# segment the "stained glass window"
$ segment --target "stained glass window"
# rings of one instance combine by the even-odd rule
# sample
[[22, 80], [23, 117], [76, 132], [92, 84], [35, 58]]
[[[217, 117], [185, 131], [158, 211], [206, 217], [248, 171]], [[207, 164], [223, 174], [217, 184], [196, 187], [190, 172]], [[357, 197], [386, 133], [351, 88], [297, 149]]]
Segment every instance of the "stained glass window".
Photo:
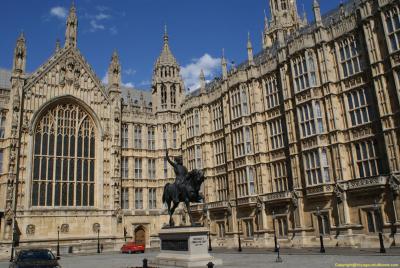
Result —
[[33, 160], [32, 206], [61, 206], [65, 207], [72, 206], [94, 206], [95, 150], [95, 127], [94, 123], [88, 114], [79, 106], [72, 104], [58, 104], [49, 110], [39, 121], [35, 130]]

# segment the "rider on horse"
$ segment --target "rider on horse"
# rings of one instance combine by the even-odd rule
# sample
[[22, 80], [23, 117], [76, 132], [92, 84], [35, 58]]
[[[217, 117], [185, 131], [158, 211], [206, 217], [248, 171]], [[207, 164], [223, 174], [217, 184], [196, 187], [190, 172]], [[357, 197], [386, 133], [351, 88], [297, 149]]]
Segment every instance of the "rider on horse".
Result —
[[[178, 186], [180, 189], [181, 191], [181, 187], [184, 185], [187, 178], [188, 172], [187, 168], [183, 165], [182, 157], [175, 157], [174, 161], [173, 161], [169, 158], [168, 149], [166, 151], [166, 158], [169, 163], [173, 166], [176, 177], [176, 179], [175, 181]], [[175, 197], [174, 195], [174, 201], [177, 202], [179, 201], [178, 193], [177, 192]]]

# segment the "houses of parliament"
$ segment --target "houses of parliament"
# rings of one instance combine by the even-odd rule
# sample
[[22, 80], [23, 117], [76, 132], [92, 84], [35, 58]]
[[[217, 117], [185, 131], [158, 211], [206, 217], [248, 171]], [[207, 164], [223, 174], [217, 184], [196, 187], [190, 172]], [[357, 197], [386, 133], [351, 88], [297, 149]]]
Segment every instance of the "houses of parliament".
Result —
[[[171, 52], [167, 31], [161, 41], [162, 50], [154, 65], [151, 90], [143, 91], [123, 86], [118, 53], [111, 53], [107, 85], [100, 81], [78, 48], [78, 21], [75, 5], [71, 6], [67, 19], [64, 45], [58, 44], [52, 56], [32, 73], [25, 71], [27, 50], [24, 35], [16, 40], [12, 70], [0, 70], [0, 250], [8, 250], [17, 232], [20, 247], [44, 245], [55, 248], [58, 233], [62, 252], [89, 252], [96, 248], [98, 235], [105, 250], [117, 250], [126, 239], [145, 243], [147, 247], [159, 247], [158, 231], [169, 221], [166, 208], [161, 199], [164, 184], [174, 181], [175, 176], [165, 157], [166, 149], [173, 156], [182, 156], [186, 167], [204, 170], [206, 179], [202, 189], [206, 202], [190, 206], [195, 220], [209, 228], [212, 246], [234, 248], [240, 243], [243, 248], [274, 248], [274, 236], [281, 247], [318, 247], [322, 236], [326, 247], [379, 247], [379, 232], [386, 248], [396, 246], [400, 241], [400, 4], [398, 0], [351, 0], [341, 4], [334, 10], [322, 15], [318, 0], [313, 1], [314, 20], [310, 22], [298, 13], [296, 0], [269, 0], [270, 14], [265, 18], [261, 52], [254, 54], [250, 37], [247, 43], [248, 60], [236, 66], [228, 66], [225, 56], [221, 57], [221, 76], [207, 83], [203, 73], [199, 76], [200, 88], [190, 92], [185, 89], [178, 62]], [[187, 213], [182, 206], [175, 217], [177, 225], [188, 225]]]

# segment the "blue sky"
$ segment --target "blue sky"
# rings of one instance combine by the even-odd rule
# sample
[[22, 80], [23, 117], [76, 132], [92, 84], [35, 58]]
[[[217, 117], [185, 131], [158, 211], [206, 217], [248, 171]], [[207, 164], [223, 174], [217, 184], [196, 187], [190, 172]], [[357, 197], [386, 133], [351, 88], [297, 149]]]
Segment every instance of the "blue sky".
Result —
[[[145, 89], [150, 87], [153, 65], [161, 50], [164, 24], [168, 25], [171, 49], [182, 67], [182, 72], [187, 87], [195, 87], [200, 69], [204, 69], [207, 80], [211, 79], [220, 73], [219, 65], [223, 47], [228, 60], [239, 63], [247, 59], [246, 44], [249, 31], [256, 54], [261, 48], [261, 32], [263, 28], [263, 9], [269, 14], [268, 0], [104, 0], [75, 0], [79, 20], [78, 35], [78, 47], [91, 65], [100, 79], [104, 79], [113, 50], [118, 50], [123, 70], [122, 81], [126, 84]], [[15, 42], [20, 32], [24, 31], [27, 41], [27, 71], [32, 72], [47, 60], [54, 51], [56, 38], [60, 39], [63, 46], [65, 29], [65, 17], [71, 4], [71, 0], [1, 0], [2, 20], [0, 27], [0, 68], [11, 69]], [[304, 6], [309, 22], [313, 21], [312, 6], [313, 0], [297, 0], [298, 10], [301, 15]], [[340, 0], [320, 0], [322, 14], [339, 5]]]

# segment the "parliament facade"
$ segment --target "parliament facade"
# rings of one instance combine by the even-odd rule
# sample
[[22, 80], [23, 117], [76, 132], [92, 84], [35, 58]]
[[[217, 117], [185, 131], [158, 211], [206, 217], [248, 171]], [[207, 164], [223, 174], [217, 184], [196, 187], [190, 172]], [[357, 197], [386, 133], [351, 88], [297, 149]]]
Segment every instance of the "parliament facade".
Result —
[[[117, 53], [112, 53], [106, 85], [99, 80], [76, 46], [78, 23], [75, 6], [71, 7], [67, 21], [64, 47], [58, 44], [51, 58], [31, 74], [25, 71], [27, 49], [23, 34], [17, 39], [12, 70], [0, 70], [0, 250], [8, 250], [15, 232], [18, 237], [20, 247], [39, 245], [55, 246], [59, 231], [62, 251], [90, 251], [96, 248], [98, 235], [105, 250], [118, 249], [125, 239], [143, 242], [149, 247], [159, 247], [158, 232], [168, 220], [166, 209], [161, 200], [164, 184], [175, 181], [173, 171], [165, 159], [165, 149], [172, 156], [182, 156], [187, 169], [202, 169], [207, 177], [202, 190], [207, 202], [191, 206], [195, 220], [209, 228], [213, 247], [238, 247], [239, 239], [243, 248], [274, 247], [274, 234], [281, 247], [297, 247], [318, 246], [321, 234], [327, 247], [378, 247], [380, 231], [386, 247], [396, 246], [400, 221], [400, 6], [398, 0], [350, 0], [322, 17], [318, 1], [313, 2], [314, 22], [307, 22], [306, 16], [299, 16], [295, 0], [270, 0], [270, 17], [265, 16], [262, 51], [254, 56], [250, 37], [247, 43], [248, 61], [229, 67], [223, 54], [221, 76], [207, 83], [202, 72], [199, 78], [201, 88], [187, 93], [180, 72], [180, 67], [170, 49], [166, 32], [161, 54], [155, 63], [151, 91], [143, 91], [124, 87], [121, 82], [121, 69]], [[174, 217], [177, 224], [189, 224], [183, 206]]]

